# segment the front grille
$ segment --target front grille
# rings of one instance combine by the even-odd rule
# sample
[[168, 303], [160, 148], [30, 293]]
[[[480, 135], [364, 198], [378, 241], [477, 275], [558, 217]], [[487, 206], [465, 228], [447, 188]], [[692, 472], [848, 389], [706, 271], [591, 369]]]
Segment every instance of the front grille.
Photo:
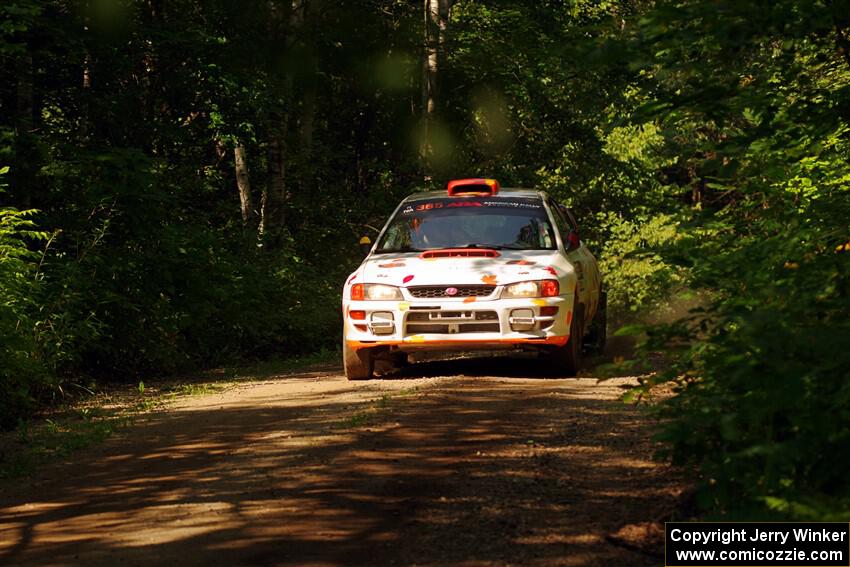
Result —
[[455, 320], [498, 321], [498, 314], [494, 311], [433, 311], [429, 312], [410, 312], [407, 319], [408, 323], [429, 322], [450, 319]]
[[450, 334], [500, 332], [500, 325], [497, 311], [444, 311], [436, 310], [428, 312], [410, 312], [407, 316], [405, 327], [405, 334]]
[[[490, 285], [463, 285], [455, 286], [448, 285], [444, 286], [414, 286], [406, 288], [414, 298], [434, 298], [457, 297], [465, 298], [466, 297], [486, 297], [492, 294], [496, 286]], [[458, 292], [453, 295], [447, 295], [446, 290], [450, 288], [455, 288]]]
[[498, 322], [493, 323], [466, 323], [456, 324], [457, 330], [453, 332], [449, 324], [425, 324], [409, 325], [407, 328], [407, 334], [453, 334], [476, 333], [500, 332], [500, 326]]

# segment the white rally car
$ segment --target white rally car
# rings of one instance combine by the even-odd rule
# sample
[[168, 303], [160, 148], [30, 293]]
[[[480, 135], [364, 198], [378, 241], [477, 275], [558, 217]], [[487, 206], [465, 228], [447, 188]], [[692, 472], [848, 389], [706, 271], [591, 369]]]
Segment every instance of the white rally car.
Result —
[[367, 379], [373, 376], [376, 361], [391, 365], [406, 360], [408, 354], [423, 351], [453, 351], [531, 349], [549, 355], [563, 375], [572, 376], [579, 370], [584, 342], [601, 349], [605, 340], [605, 296], [596, 259], [578, 237], [578, 227], [572, 213], [544, 192], [524, 189], [502, 189], [494, 179], [465, 179], [449, 182], [447, 191], [413, 193], [399, 205], [361, 265], [347, 280], [343, 292], [343, 346], [345, 373], [349, 379]]

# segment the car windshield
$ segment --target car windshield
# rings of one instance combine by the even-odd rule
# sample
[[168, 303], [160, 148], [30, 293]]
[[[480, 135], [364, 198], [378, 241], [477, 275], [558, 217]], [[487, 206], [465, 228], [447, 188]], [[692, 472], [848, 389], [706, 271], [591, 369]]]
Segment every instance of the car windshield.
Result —
[[556, 247], [553, 229], [540, 199], [483, 196], [471, 197], [439, 198], [416, 201], [402, 207], [391, 221], [376, 248], [376, 253], [403, 252], [413, 252], [449, 248], [480, 248], [530, 250], [552, 249]]

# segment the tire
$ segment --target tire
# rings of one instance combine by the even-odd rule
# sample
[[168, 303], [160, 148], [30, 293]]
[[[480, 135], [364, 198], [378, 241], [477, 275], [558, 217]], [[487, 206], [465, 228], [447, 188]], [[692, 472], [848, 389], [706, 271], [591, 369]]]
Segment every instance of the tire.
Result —
[[570, 326], [570, 335], [566, 344], [556, 348], [552, 353], [552, 359], [556, 366], [559, 373], [567, 377], [572, 377], [576, 375], [581, 367], [582, 357], [583, 335], [583, 322], [584, 306], [580, 304], [575, 311]]
[[358, 352], [350, 348], [343, 337], [343, 359], [345, 374], [348, 380], [367, 380], [373, 378], [374, 366], [374, 359], [368, 349], [360, 349]]
[[588, 333], [588, 343], [596, 354], [603, 354], [607, 339], [607, 291], [601, 291], [600, 296], [599, 303]]

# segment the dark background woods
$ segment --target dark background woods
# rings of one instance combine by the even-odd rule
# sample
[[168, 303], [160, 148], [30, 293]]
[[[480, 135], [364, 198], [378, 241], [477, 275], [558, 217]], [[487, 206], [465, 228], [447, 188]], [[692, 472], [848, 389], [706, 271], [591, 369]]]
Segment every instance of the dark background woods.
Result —
[[577, 210], [587, 239], [603, 263], [614, 309], [621, 317], [675, 310], [669, 298], [698, 292], [700, 307], [681, 322], [651, 329], [648, 347], [668, 351], [674, 368], [653, 381], [672, 381], [678, 393], [664, 408], [672, 423], [662, 433], [674, 461], [701, 467], [700, 505], [714, 513], [846, 519], [850, 436], [850, 332], [848, 328], [850, 45], [850, 7], [846, 0], [796, 1], [427, 1], [15, 0], [0, 4], [0, 413], [7, 428], [39, 406], [82, 387], [246, 359], [335, 347], [340, 337], [339, 289], [358, 259], [356, 240], [379, 226], [400, 197], [419, 187], [440, 187], [452, 176], [488, 175], [508, 186], [542, 187]]

